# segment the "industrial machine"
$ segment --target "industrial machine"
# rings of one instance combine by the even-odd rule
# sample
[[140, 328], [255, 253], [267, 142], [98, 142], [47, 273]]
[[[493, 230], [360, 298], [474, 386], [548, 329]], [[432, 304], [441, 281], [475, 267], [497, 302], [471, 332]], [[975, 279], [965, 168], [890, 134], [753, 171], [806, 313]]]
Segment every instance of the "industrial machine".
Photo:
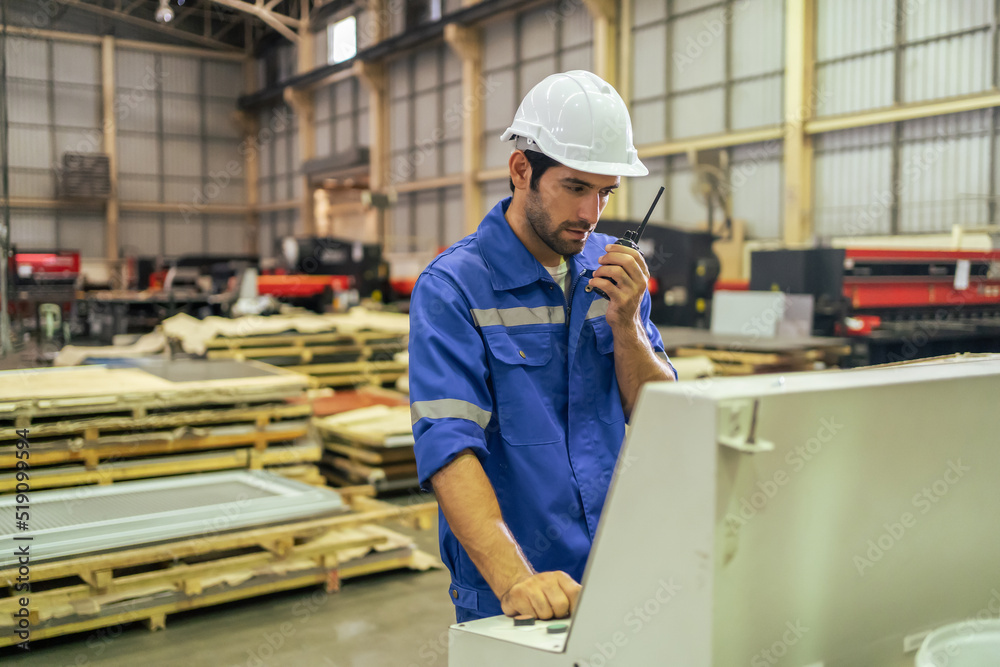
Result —
[[812, 294], [815, 298], [814, 334], [820, 335], [857, 336], [859, 344], [854, 355], [857, 365], [889, 362], [961, 352], [1000, 352], [1000, 251], [967, 251], [840, 248], [816, 248], [812, 249], [759, 251], [752, 253], [750, 287], [752, 291], [774, 290], [794, 294]]
[[80, 274], [81, 261], [79, 252], [74, 250], [20, 250], [15, 248], [9, 262], [9, 282], [12, 286], [11, 310], [14, 322], [33, 323], [40, 357], [49, 360], [70, 338], [70, 323], [75, 315], [76, 287]]
[[[707, 231], [695, 231], [657, 224], [647, 226], [637, 245], [643, 254], [650, 272], [651, 320], [658, 325], [699, 327], [707, 329], [714, 286], [720, 270], [719, 261], [711, 247], [717, 236]], [[634, 233], [640, 221], [600, 220], [595, 231], [622, 238], [629, 232]]]
[[515, 626], [511, 618], [495, 617], [450, 626], [449, 664], [456, 667], [603, 667], [783, 665], [798, 667], [910, 667], [921, 640], [933, 629], [953, 621], [996, 615], [1000, 585], [1000, 531], [995, 530], [1000, 501], [1000, 450], [996, 441], [1000, 426], [1000, 355], [881, 368], [718, 379], [709, 383], [656, 383], [644, 387], [617, 465], [583, 580], [578, 605], [572, 619]]
[[383, 261], [381, 246], [342, 239], [315, 237], [302, 238], [286, 237], [276, 242], [276, 256], [280, 257], [282, 267], [287, 273], [312, 276], [344, 276], [361, 297], [371, 297], [376, 293], [385, 296], [388, 288], [388, 264]]

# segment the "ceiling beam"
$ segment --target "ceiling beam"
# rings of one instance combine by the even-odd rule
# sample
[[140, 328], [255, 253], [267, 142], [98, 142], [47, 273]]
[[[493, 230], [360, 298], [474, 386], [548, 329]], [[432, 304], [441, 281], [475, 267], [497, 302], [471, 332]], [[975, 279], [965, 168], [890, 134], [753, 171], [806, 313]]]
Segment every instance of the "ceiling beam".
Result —
[[218, 4], [247, 13], [252, 14], [294, 43], [299, 43], [299, 35], [292, 31], [300, 29], [301, 21], [266, 9], [264, 5], [251, 4], [242, 0], [211, 0]]
[[188, 41], [219, 50], [230, 51], [239, 51], [236, 47], [215, 40], [174, 28], [169, 28], [162, 24], [84, 2], [80, 0], [55, 0], [60, 4], [146, 28], [176, 37]]
[[121, 11], [125, 14], [130, 14], [137, 8], [145, 4], [145, 0], [135, 0]]
[[212, 35], [212, 39], [220, 40], [234, 28], [244, 24], [249, 20], [246, 18], [242, 18], [237, 21], [233, 21], [228, 23]]

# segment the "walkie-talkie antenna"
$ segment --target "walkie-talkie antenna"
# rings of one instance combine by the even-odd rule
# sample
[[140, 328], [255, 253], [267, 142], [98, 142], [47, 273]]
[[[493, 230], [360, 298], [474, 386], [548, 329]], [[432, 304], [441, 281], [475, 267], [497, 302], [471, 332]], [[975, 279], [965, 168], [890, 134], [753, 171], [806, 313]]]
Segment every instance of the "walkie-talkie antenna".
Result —
[[635, 233], [635, 241], [640, 238], [649, 219], [659, 200], [665, 189], [665, 187], [661, 186], [641, 224], [637, 231]]
[[665, 187], [661, 186], [653, 202], [639, 228], [635, 231], [626, 231], [622, 240], [625, 240], [629, 242], [638, 249], [636, 245], [644, 230], [652, 213], [656, 206], [661, 195], [663, 194]]

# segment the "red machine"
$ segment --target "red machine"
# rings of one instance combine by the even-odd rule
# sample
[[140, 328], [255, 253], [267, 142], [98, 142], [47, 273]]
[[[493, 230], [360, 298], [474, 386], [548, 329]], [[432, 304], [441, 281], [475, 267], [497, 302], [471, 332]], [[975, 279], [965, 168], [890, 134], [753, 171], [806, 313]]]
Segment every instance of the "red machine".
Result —
[[41, 358], [51, 358], [60, 345], [68, 342], [70, 323], [74, 318], [76, 298], [76, 283], [80, 275], [81, 266], [80, 253], [76, 251], [43, 251], [21, 252], [15, 250], [10, 259], [9, 269], [12, 283], [10, 311], [17, 322], [23, 323], [34, 320]]
[[843, 293], [854, 310], [933, 307], [938, 306], [1000, 306], [1000, 251], [885, 250], [881, 249], [846, 249], [844, 263]]
[[813, 332], [822, 335], [849, 335], [864, 339], [866, 348], [859, 356], [860, 363], [879, 363], [962, 352], [1000, 352], [1000, 251], [979, 251], [815, 248], [753, 252], [751, 260], [750, 290], [777, 290], [794, 294], [812, 294], [815, 299]]
[[80, 271], [80, 253], [76, 251], [58, 251], [54, 252], [16, 252], [12, 258], [16, 280], [19, 285], [30, 284], [75, 283]]
[[257, 279], [258, 294], [263, 295], [269, 295], [281, 299], [290, 299], [320, 297], [327, 290], [334, 293], [348, 291], [353, 285], [354, 281], [352, 276], [295, 274], [293, 275], [260, 275]]

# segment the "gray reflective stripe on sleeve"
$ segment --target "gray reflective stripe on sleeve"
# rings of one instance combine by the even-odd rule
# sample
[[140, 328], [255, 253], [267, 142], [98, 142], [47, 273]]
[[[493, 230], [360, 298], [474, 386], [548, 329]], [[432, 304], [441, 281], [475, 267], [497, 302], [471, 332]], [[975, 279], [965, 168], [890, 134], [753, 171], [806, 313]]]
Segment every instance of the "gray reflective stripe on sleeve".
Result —
[[542, 306], [538, 307], [521, 307], [501, 309], [472, 309], [471, 313], [478, 326], [482, 327], [494, 325], [513, 326], [554, 323], [561, 324], [565, 322], [565, 313], [562, 306]]
[[592, 319], [606, 315], [609, 303], [608, 299], [598, 296], [594, 300], [589, 308], [585, 319]]
[[411, 404], [411, 425], [415, 425], [422, 418], [436, 419], [447, 418], [456, 418], [469, 420], [484, 428], [489, 424], [491, 417], [491, 412], [483, 409], [470, 402], [457, 399], [439, 399], [428, 401], [419, 401]]

